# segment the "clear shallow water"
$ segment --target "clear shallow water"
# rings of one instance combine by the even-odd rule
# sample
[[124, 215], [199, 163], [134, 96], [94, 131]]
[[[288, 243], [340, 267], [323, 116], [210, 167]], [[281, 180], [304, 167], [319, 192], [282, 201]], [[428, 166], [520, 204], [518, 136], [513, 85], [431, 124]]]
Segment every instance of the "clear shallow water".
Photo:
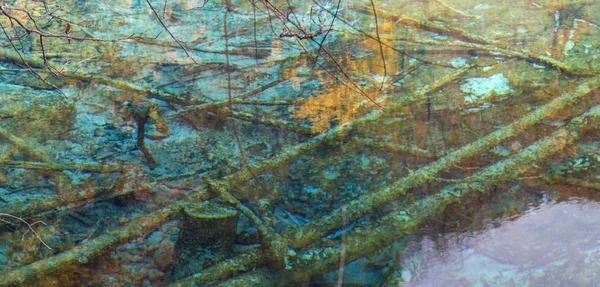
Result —
[[600, 1], [483, 1], [479, 0], [393, 1], [186, 1], [49, 1], [2, 0], [0, 22], [6, 30], [0, 36], [0, 221], [0, 285], [5, 286], [323, 286], [393, 286], [412, 278], [407, 284], [507, 286], [596, 286], [595, 212], [600, 186]]

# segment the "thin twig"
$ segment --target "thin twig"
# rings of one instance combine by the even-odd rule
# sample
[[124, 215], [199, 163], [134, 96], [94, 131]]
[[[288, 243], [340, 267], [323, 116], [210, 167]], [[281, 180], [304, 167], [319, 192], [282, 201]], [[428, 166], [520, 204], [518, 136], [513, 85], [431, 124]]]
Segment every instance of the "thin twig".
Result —
[[160, 17], [157, 12], [154, 8], [149, 0], [145, 0], [153, 12], [155, 16], [165, 30], [170, 36], [179, 46], [185, 53], [195, 64], [199, 64], [188, 52], [179, 39], [173, 35], [171, 31], [169, 30]]
[[435, 0], [437, 3], [451, 11], [466, 17], [479, 19], [482, 16], [472, 15], [468, 14], [453, 7], [441, 0]]
[[[343, 279], [345, 263], [345, 259], [346, 237], [346, 222], [345, 218], [344, 218], [342, 224], [341, 246], [340, 247], [340, 261], [338, 273], [338, 278], [337, 282], [336, 287], [342, 287], [343, 285]], [[341, 209], [342, 213], [343, 218], [345, 214], [345, 206], [343, 205]]]
[[[44, 225], [48, 225], [45, 222], [41, 221], [37, 221], [31, 224], [19, 217], [6, 213], [0, 213], [0, 222], [4, 222], [10, 224], [12, 224], [11, 223], [1, 218], [4, 217], [9, 217], [17, 220], [20, 221], [28, 227], [28, 231], [31, 231], [44, 246], [49, 249], [52, 250], [52, 248], [46, 244], [39, 234], [33, 229], [33, 225], [40, 223]], [[22, 238], [23, 240], [26, 233], [22, 234]]]
[[228, 96], [229, 108], [231, 113], [232, 125], [235, 139], [240, 153], [241, 159], [243, 165], [248, 171], [256, 181], [263, 190], [268, 193], [268, 189], [264, 185], [258, 176], [252, 168], [249, 163], [245, 154], [241, 141], [237, 127], [237, 124], [235, 120], [235, 114], [233, 108], [233, 101], [231, 83], [231, 76], [229, 56], [228, 49], [228, 38], [229, 40], [228, 31], [227, 18], [231, 3], [227, 0], [226, 3], [226, 9], [224, 15], [224, 21], [223, 26], [225, 37], [225, 47], [226, 65], [228, 92]]
[[[0, 26], [4, 34], [10, 43], [13, 48], [13, 49], [18, 55], [21, 60], [26, 66], [29, 71], [37, 78], [43, 82], [51, 87], [52, 87], [60, 93], [62, 94], [62, 91], [56, 86], [45, 79], [36, 71], [32, 68], [15, 45], [13, 41], [10, 37], [5, 29], [4, 24], [3, 26], [0, 22]], [[44, 64], [46, 62], [45, 58], [44, 60]]]
[[387, 68], [383, 50], [383, 45], [381, 41], [379, 31], [379, 27], [377, 13], [373, 0], [370, 0], [372, 6], [374, 17], [375, 23], [375, 27], [377, 42], [379, 46], [380, 53], [384, 71], [383, 79], [379, 90], [382, 91], [384, 86], [385, 80], [387, 76]]

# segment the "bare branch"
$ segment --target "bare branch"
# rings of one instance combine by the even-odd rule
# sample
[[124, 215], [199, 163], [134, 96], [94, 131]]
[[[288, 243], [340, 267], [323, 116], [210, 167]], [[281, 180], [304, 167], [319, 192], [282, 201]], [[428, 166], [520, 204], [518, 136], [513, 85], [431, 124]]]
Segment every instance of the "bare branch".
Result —
[[[28, 230], [28, 233], [30, 230], [44, 246], [49, 249], [52, 250], [52, 248], [47, 244], [44, 241], [41, 237], [33, 228], [33, 226], [39, 223], [44, 225], [48, 225], [46, 223], [42, 221], [38, 221], [31, 223], [30, 223], [19, 217], [6, 213], [0, 213], [0, 222], [9, 223], [7, 224], [12, 224], [12, 223], [2, 218], [3, 217], [7, 217], [15, 219], [21, 222], [27, 226]], [[23, 240], [26, 233], [27, 235], [27, 232], [22, 235]]]
[[[179, 46], [185, 53], [195, 64], [199, 64], [188, 52], [179, 39], [173, 35], [171, 31], [166, 26], [149, 0], [146, 0], [147, 3], [160, 23], [161, 25], [170, 36]], [[166, 3], [165, 1], [165, 5], [166, 7]]]

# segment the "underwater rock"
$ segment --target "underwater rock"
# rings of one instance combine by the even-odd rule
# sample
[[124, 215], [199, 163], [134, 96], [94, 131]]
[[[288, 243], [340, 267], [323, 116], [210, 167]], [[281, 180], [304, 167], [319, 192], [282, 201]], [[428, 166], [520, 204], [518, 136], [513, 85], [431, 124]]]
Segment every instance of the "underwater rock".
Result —
[[167, 276], [168, 281], [175, 281], [186, 277], [196, 273], [216, 263], [229, 257], [231, 252], [237, 229], [237, 222], [240, 214], [235, 210], [209, 202], [209, 204], [188, 206], [183, 209], [181, 213], [182, 226], [175, 247], [175, 264], [171, 266], [167, 269]]
[[155, 265], [160, 271], [164, 272], [168, 266], [174, 262], [175, 257], [174, 244], [169, 240], [165, 240], [159, 245], [158, 249], [154, 252], [153, 257], [153, 261]]
[[502, 74], [498, 73], [486, 78], [482, 77], [478, 77], [467, 79], [464, 84], [462, 84], [460, 88], [463, 93], [465, 93], [464, 99], [466, 104], [472, 104], [476, 103], [480, 104], [494, 94], [497, 95], [506, 95], [511, 92], [508, 79]]
[[76, 110], [74, 102], [65, 96], [58, 93], [46, 90], [36, 90], [28, 87], [6, 84], [0, 84], [0, 90], [2, 94], [0, 98], [0, 116], [2, 119], [2, 127], [17, 136], [23, 138], [33, 138], [42, 143], [47, 140], [60, 138], [73, 127], [76, 115]]

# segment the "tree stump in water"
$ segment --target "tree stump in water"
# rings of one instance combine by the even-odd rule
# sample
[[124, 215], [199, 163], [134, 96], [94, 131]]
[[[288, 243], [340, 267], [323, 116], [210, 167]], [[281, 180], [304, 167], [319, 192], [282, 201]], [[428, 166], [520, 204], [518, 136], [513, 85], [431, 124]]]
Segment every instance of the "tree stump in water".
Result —
[[183, 208], [181, 212], [182, 226], [178, 239], [175, 245], [175, 251], [176, 257], [175, 264], [168, 269], [168, 279], [174, 281], [184, 278], [200, 271], [216, 263], [229, 257], [236, 233], [239, 214], [236, 210], [215, 204], [216, 203], [211, 203], [204, 205], [191, 205]]

